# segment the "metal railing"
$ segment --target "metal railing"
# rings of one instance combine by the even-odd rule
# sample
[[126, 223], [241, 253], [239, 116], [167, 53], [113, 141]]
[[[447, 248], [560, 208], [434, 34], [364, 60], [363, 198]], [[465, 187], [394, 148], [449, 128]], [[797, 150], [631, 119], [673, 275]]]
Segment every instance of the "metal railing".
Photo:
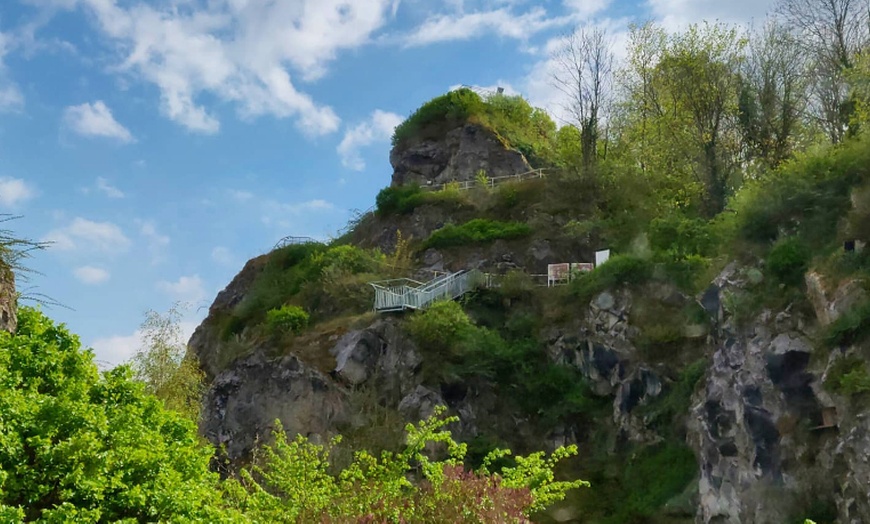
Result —
[[435, 278], [429, 282], [423, 283], [410, 279], [398, 279], [374, 282], [369, 283], [375, 289], [374, 311], [379, 312], [385, 312], [424, 309], [438, 300], [453, 300], [476, 288], [492, 286], [491, 276], [478, 270], [465, 270], [455, 273], [449, 273]]
[[279, 249], [285, 247], [289, 245], [295, 245], [311, 243], [317, 243], [317, 240], [310, 237], [300, 236], [286, 236], [279, 240], [275, 245], [274, 249]]
[[[534, 170], [514, 175], [510, 175], [497, 177], [486, 178], [486, 187], [493, 187], [506, 182], [519, 181], [546, 177], [546, 171], [543, 167]], [[440, 184], [421, 186], [422, 190], [434, 191], [441, 190], [450, 185], [454, 185], [460, 190], [467, 190], [478, 186], [478, 180], [467, 180], [465, 181], [457, 181]]]

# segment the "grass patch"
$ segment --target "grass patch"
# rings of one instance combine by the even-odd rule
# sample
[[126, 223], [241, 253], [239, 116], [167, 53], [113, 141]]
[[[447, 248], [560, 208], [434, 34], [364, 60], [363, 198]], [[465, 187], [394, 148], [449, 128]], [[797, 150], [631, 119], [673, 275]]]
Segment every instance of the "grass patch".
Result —
[[870, 301], [866, 301], [844, 313], [827, 327], [823, 335], [823, 342], [826, 347], [830, 348], [853, 345], [864, 340], [870, 333]]
[[851, 355], [839, 359], [833, 364], [828, 372], [824, 385], [830, 391], [843, 395], [850, 396], [870, 391], [870, 374], [867, 369], [866, 361], [862, 358], [856, 355]]
[[583, 302], [588, 302], [595, 295], [609, 289], [615, 289], [622, 286], [636, 286], [647, 282], [652, 278], [653, 272], [649, 261], [629, 255], [614, 255], [606, 262], [590, 272], [582, 274], [571, 283], [573, 294]]
[[485, 219], [474, 219], [460, 225], [448, 224], [432, 233], [428, 239], [423, 243], [422, 249], [435, 248], [444, 248], [490, 242], [501, 239], [514, 239], [529, 235], [532, 229], [526, 224], [518, 222], [502, 222]]

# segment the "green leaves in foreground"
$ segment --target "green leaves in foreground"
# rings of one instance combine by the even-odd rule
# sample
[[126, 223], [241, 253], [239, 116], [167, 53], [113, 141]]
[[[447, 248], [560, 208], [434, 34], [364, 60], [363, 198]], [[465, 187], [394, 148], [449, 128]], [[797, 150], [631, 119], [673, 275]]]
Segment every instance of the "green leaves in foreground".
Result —
[[566, 490], [587, 485], [584, 481], [557, 482], [552, 471], [558, 461], [577, 453], [576, 447], [561, 448], [548, 457], [541, 453], [516, 458], [516, 466], [494, 474], [486, 469], [509, 451], [494, 451], [484, 461], [480, 471], [466, 471], [463, 465], [467, 446], [455, 442], [444, 427], [457, 418], [443, 418], [443, 408], [419, 424], [406, 426], [407, 444], [403, 452], [376, 457], [364, 451], [357, 452], [351, 465], [336, 473], [330, 461], [332, 445], [320, 446], [300, 437], [290, 441], [278, 424], [274, 445], [261, 448], [253, 466], [243, 470], [237, 478], [222, 481], [208, 467], [215, 450], [201, 442], [191, 421], [164, 406], [162, 401], [146, 392], [143, 383], [133, 380], [131, 371], [123, 366], [101, 374], [93, 363], [93, 353], [81, 349], [78, 338], [33, 309], [21, 308], [17, 333], [0, 332], [0, 522], [89, 523], [118, 522], [260, 522], [381, 522], [450, 523], [527, 522], [527, 515], [563, 498]]
[[[589, 485], [583, 481], [555, 481], [553, 470], [559, 461], [577, 453], [576, 446], [560, 448], [547, 458], [543, 452], [516, 458], [516, 466], [495, 474], [486, 469], [510, 451], [495, 450], [486, 457], [479, 471], [466, 471], [462, 465], [467, 451], [466, 445], [455, 442], [444, 426], [459, 419], [442, 417], [444, 409], [439, 407], [432, 416], [418, 425], [406, 425], [407, 441], [405, 449], [398, 453], [383, 452], [378, 458], [365, 451], [356, 452], [352, 463], [337, 475], [330, 474], [329, 452], [339, 439], [326, 446], [314, 444], [301, 436], [289, 442], [280, 426], [275, 433], [275, 444], [262, 450], [258, 465], [242, 472], [239, 480], [227, 483], [230, 497], [246, 515], [259, 522], [381, 522], [450, 523], [526, 522], [529, 514], [562, 499], [567, 490]], [[439, 461], [429, 457], [431, 449], [438, 449], [443, 456]]]

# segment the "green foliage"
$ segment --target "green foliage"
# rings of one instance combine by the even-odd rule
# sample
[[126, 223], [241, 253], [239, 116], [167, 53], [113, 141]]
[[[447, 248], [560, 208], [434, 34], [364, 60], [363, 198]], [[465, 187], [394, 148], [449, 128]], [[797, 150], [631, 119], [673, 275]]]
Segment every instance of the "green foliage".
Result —
[[0, 331], [0, 443], [0, 516], [23, 516], [26, 521], [59, 522], [231, 522], [233, 513], [221, 511], [217, 475], [208, 471], [212, 450], [200, 446], [193, 422], [172, 411], [165, 410], [158, 399], [145, 393], [144, 385], [133, 380], [130, 369], [122, 366], [100, 375], [89, 351], [82, 351], [78, 338], [31, 308], [20, 309], [18, 332], [12, 335]]
[[432, 233], [424, 243], [423, 248], [443, 248], [473, 244], [485, 243], [500, 239], [513, 239], [531, 234], [531, 228], [526, 224], [518, 222], [502, 222], [480, 218], [472, 220], [460, 225], [448, 224]]
[[[351, 464], [335, 475], [330, 472], [330, 454], [337, 441], [325, 446], [312, 443], [300, 436], [289, 442], [279, 423], [275, 435], [275, 445], [263, 449], [258, 463], [242, 472], [240, 481], [229, 481], [227, 492], [235, 503], [255, 522], [343, 522], [350, 521], [431, 523], [526, 522], [529, 514], [562, 499], [567, 491], [589, 485], [583, 481], [556, 481], [553, 470], [559, 462], [577, 453], [576, 447], [559, 448], [548, 458], [542, 453], [515, 457], [513, 466], [503, 467], [498, 475], [491, 474], [488, 468], [511, 453], [496, 449], [486, 454], [478, 471], [466, 471], [462, 465], [467, 453], [466, 444], [457, 444], [443, 427], [459, 419], [443, 417], [444, 407], [437, 407], [433, 416], [418, 424], [406, 426], [406, 445], [399, 453], [384, 452], [378, 458], [364, 451], [356, 453]], [[446, 458], [434, 459], [424, 451], [436, 443], [446, 450]]]
[[409, 332], [413, 338], [422, 348], [438, 352], [449, 352], [455, 349], [460, 340], [467, 336], [473, 325], [470, 319], [457, 302], [451, 301], [440, 301], [431, 305], [427, 310], [416, 313], [409, 319], [407, 326]]
[[825, 382], [825, 387], [829, 390], [836, 393], [850, 396], [870, 391], [870, 374], [868, 372], [865, 360], [860, 357], [855, 355], [839, 358], [831, 367], [828, 371]]
[[800, 239], [793, 237], [787, 237], [778, 241], [771, 250], [766, 260], [765, 268], [767, 273], [780, 283], [792, 286], [798, 286], [802, 284], [811, 258], [811, 251]]
[[603, 291], [626, 285], [635, 286], [647, 282], [652, 276], [652, 269], [649, 261], [629, 255], [614, 255], [609, 258], [607, 262], [597, 267], [592, 271], [581, 275], [571, 283], [573, 293], [583, 302], [588, 302], [594, 296]]
[[650, 224], [649, 231], [649, 241], [652, 249], [667, 254], [676, 258], [684, 258], [694, 255], [709, 256], [717, 246], [717, 240], [708, 222], [698, 218], [689, 218], [678, 215], [671, 215], [666, 217], [653, 219]]
[[607, 521], [614, 524], [628, 522], [639, 517], [650, 517], [664, 504], [681, 493], [698, 473], [698, 466], [693, 453], [684, 443], [667, 443], [649, 447], [644, 449], [625, 466], [621, 485], [625, 491], [626, 499], [619, 512]]
[[687, 416], [691, 403], [691, 398], [703, 377], [709, 364], [707, 360], [702, 358], [686, 366], [680, 373], [676, 380], [668, 385], [662, 395], [652, 402], [638, 407], [639, 414], [643, 415], [644, 419], [648, 424], [664, 434], [672, 435], [674, 428], [681, 427], [680, 419]]
[[844, 313], [828, 326], [823, 334], [823, 341], [826, 346], [830, 348], [853, 345], [864, 340], [870, 332], [870, 300], [855, 306]]
[[303, 308], [293, 305], [285, 305], [280, 308], [269, 310], [266, 316], [266, 323], [269, 330], [275, 333], [298, 333], [308, 325], [309, 319], [309, 315]]
[[143, 344], [131, 361], [131, 367], [136, 379], [144, 384], [146, 392], [162, 400], [166, 408], [178, 412], [196, 423], [199, 419], [204, 385], [204, 374], [193, 356], [186, 356], [187, 344], [181, 337], [181, 323], [182, 311], [180, 305], [174, 304], [164, 316], [149, 309], [141, 328]]
[[392, 137], [392, 143], [394, 147], [404, 144], [414, 139], [423, 138], [430, 136], [439, 137], [442, 132], [465, 123], [470, 117], [485, 113], [484, 102], [473, 90], [461, 88], [434, 98], [424, 104], [396, 128]]
[[510, 96], [502, 94], [497, 94], [486, 97], [485, 102], [485, 123], [495, 130], [514, 148], [520, 151], [533, 166], [551, 162], [553, 158], [553, 144], [557, 133], [556, 125], [545, 111], [533, 107], [520, 96]]
[[394, 214], [408, 214], [425, 201], [425, 194], [419, 186], [415, 185], [404, 185], [402, 186], [389, 186], [382, 189], [376, 197], [376, 214], [379, 216], [388, 216]]
[[783, 236], [797, 236], [809, 246], [827, 246], [837, 237], [837, 226], [851, 206], [850, 195], [852, 189], [867, 180], [870, 169], [870, 150], [867, 146], [867, 137], [844, 143], [838, 147], [800, 155], [795, 159], [783, 165], [774, 175], [746, 185], [730, 205], [737, 214], [736, 233], [740, 238], [753, 242], [765, 244]]

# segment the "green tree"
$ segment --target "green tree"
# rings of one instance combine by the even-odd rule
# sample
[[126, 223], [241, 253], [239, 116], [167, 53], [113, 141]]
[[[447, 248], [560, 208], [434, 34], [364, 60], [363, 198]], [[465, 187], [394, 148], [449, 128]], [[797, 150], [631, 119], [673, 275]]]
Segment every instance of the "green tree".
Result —
[[736, 174], [736, 157], [740, 145], [737, 133], [737, 100], [738, 72], [745, 42], [735, 29], [722, 25], [692, 25], [685, 32], [668, 35], [655, 26], [649, 24], [632, 30], [627, 69], [621, 76], [628, 92], [622, 120], [627, 129], [621, 139], [630, 141], [639, 136], [641, 156], [638, 161], [648, 175], [657, 179], [660, 190], [670, 195], [671, 207], [683, 208], [697, 206], [705, 216], [712, 216], [723, 210]]
[[[264, 448], [258, 463], [242, 472], [238, 481], [232, 480], [226, 485], [229, 498], [254, 522], [352, 522], [485, 523], [489, 522], [512, 523], [527, 522], [530, 514], [563, 499], [568, 490], [590, 485], [583, 481], [556, 481], [553, 471], [558, 462], [577, 453], [576, 446], [558, 448], [549, 458], [543, 452], [515, 458], [515, 467], [504, 467], [498, 474], [489, 470], [496, 461], [511, 453], [497, 449], [488, 454], [479, 470], [467, 471], [462, 465], [467, 452], [466, 445], [455, 442], [444, 426], [459, 421], [456, 417], [443, 417], [444, 407], [438, 407], [432, 416], [418, 424], [406, 425], [406, 447], [398, 453], [384, 452], [379, 458], [364, 451], [356, 453], [352, 463], [335, 476], [330, 471], [330, 453], [337, 440], [326, 446], [315, 444], [300, 436], [289, 441], [278, 423], [275, 445]], [[442, 449], [442, 458], [432, 458], [431, 449]]]
[[220, 508], [218, 477], [207, 470], [213, 451], [200, 445], [193, 422], [162, 407], [160, 401], [145, 393], [143, 385], [133, 380], [129, 368], [122, 366], [101, 375], [93, 362], [93, 353], [81, 350], [79, 339], [32, 308], [21, 308], [16, 334], [0, 333], [0, 509], [4, 521], [77, 522], [229, 522], [237, 516]]
[[164, 315], [149, 309], [141, 326], [142, 345], [131, 362], [135, 378], [143, 383], [147, 392], [162, 400], [166, 408], [177, 412], [196, 422], [199, 417], [204, 386], [203, 382], [204, 376], [195, 358], [186, 354], [186, 342], [182, 339], [181, 320], [183, 312], [181, 304], [176, 303]]

